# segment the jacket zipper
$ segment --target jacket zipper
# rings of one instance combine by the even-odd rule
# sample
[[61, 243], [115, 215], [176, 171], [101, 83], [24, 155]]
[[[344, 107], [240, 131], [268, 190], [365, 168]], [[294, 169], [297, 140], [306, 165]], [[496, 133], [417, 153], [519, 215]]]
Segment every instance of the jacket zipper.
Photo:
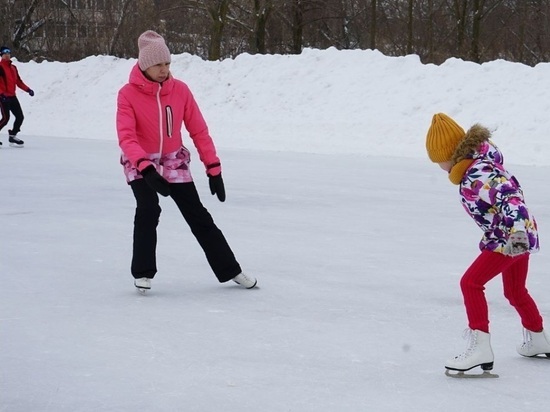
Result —
[[162, 114], [162, 105], [160, 99], [160, 94], [162, 86], [160, 83], [158, 89], [156, 99], [157, 97], [157, 101], [159, 120], [159, 157], [158, 161], [159, 167], [159, 173], [162, 177], [163, 173], [163, 168], [161, 164], [161, 160], [163, 151], [163, 141]]

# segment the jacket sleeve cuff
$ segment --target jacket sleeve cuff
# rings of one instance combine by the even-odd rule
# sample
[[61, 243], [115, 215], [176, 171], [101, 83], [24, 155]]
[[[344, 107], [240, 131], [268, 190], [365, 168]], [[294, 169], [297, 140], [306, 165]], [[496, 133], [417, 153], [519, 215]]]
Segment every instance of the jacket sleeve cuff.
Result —
[[144, 169], [153, 164], [149, 159], [141, 158], [143, 159], [139, 159], [136, 163], [136, 169], [141, 173]]
[[206, 171], [207, 175], [212, 176], [216, 176], [220, 174], [221, 174], [221, 165], [218, 161], [218, 163], [211, 164], [206, 166]]

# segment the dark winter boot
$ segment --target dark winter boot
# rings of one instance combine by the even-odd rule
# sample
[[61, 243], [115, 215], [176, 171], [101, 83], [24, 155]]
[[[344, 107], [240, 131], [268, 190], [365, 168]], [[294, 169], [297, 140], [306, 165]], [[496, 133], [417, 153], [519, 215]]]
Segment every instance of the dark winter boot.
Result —
[[10, 146], [15, 147], [23, 147], [24, 143], [24, 141], [16, 137], [16, 135], [12, 134], [12, 132], [13, 131], [9, 130], [9, 140]]

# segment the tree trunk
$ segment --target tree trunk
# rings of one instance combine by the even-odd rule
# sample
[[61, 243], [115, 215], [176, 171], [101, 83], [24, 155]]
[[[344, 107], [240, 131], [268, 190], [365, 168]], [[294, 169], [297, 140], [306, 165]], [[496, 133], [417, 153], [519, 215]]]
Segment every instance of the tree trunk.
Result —
[[481, 61], [480, 44], [481, 29], [481, 25], [483, 17], [484, 0], [473, 0], [473, 12], [472, 33], [472, 37], [470, 55], [471, 60], [478, 63]]
[[292, 54], [300, 54], [302, 50], [303, 44], [303, 36], [304, 14], [304, 7], [303, 0], [295, 0], [293, 7], [292, 35]]
[[265, 54], [267, 49], [266, 46], [266, 32], [267, 22], [271, 14], [273, 6], [272, 0], [266, 0], [265, 4], [261, 5], [261, 0], [254, 0], [254, 27], [253, 40], [251, 43], [251, 53], [256, 53]]
[[212, 61], [221, 60], [221, 47], [223, 36], [223, 31], [226, 19], [229, 9], [230, 0], [219, 0], [216, 4], [208, 6], [208, 12], [211, 18], [210, 37], [208, 56], [208, 60]]
[[454, 0], [455, 15], [456, 21], [457, 38], [456, 50], [459, 57], [464, 57], [464, 46], [467, 23], [468, 0]]
[[371, 0], [370, 9], [370, 23], [369, 44], [369, 48], [374, 50], [376, 47], [377, 19], [377, 0]]
[[120, 17], [116, 23], [111, 41], [110, 40], [108, 51], [109, 55], [114, 55], [114, 50], [120, 36], [120, 31], [123, 24], [128, 11], [128, 7], [133, 0], [124, 0]]
[[19, 49], [22, 45], [22, 41], [30, 35], [27, 32], [31, 22], [31, 18], [40, 0], [33, 0], [27, 9], [24, 15], [16, 29], [13, 38], [13, 45], [14, 49]]
[[428, 0], [428, 23], [427, 27], [428, 37], [428, 41], [427, 48], [428, 52], [427, 61], [433, 61], [434, 55], [434, 21], [433, 0]]
[[409, 0], [408, 3], [408, 12], [407, 33], [407, 54], [412, 54], [413, 52], [413, 20], [414, 0]]

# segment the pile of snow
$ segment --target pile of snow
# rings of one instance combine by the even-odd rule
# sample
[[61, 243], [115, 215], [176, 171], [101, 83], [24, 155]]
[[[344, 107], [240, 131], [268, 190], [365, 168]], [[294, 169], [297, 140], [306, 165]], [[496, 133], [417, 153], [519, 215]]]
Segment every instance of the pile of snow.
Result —
[[[387, 57], [375, 50], [306, 50], [300, 55], [244, 55], [218, 62], [209, 62], [188, 54], [174, 55], [172, 69], [174, 75], [189, 84], [207, 120], [218, 148], [285, 151], [312, 153], [352, 153], [372, 156], [425, 157], [424, 138], [434, 112], [445, 112], [467, 128], [478, 121], [494, 131], [494, 140], [504, 151], [509, 162], [531, 165], [550, 165], [550, 142], [548, 138], [550, 102], [546, 95], [550, 87], [550, 64], [544, 63], [532, 67], [500, 60], [481, 65], [452, 58], [440, 66], [422, 64], [417, 56]], [[127, 81], [130, 70], [137, 60], [97, 56], [70, 63], [48, 62], [17, 63], [22, 79], [37, 92], [34, 98], [19, 91], [26, 117], [22, 133], [29, 135], [76, 137], [116, 140], [115, 117], [117, 91]]]

